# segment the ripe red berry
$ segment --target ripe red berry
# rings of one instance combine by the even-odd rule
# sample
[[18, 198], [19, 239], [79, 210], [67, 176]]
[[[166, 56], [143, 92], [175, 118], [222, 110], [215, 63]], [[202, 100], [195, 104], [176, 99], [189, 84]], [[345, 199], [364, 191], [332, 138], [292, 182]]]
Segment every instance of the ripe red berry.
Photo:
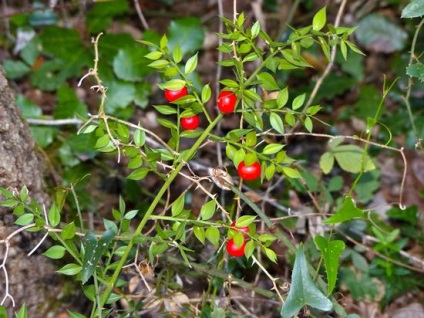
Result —
[[237, 97], [236, 96], [233, 92], [224, 90], [220, 92], [217, 103], [219, 110], [224, 113], [230, 113], [234, 112], [236, 105], [237, 101]]
[[246, 244], [247, 244], [245, 240], [242, 245], [239, 247], [236, 246], [233, 239], [229, 239], [226, 245], [226, 249], [229, 255], [233, 257], [242, 257], [244, 254]]
[[254, 163], [248, 166], [247, 167], [244, 161], [243, 161], [238, 165], [237, 170], [240, 177], [241, 178], [248, 181], [252, 181], [260, 177], [261, 175], [261, 167], [259, 163], [258, 162], [254, 162]]
[[165, 94], [165, 97], [168, 102], [172, 102], [179, 99], [180, 98], [187, 95], [188, 93], [187, 87], [184, 86], [184, 87], [179, 90], [173, 90], [165, 89], [164, 96]]
[[237, 228], [236, 223], [235, 221], [231, 223], [231, 229], [238, 232], [241, 232], [246, 239], [248, 236], [249, 231], [249, 227], [245, 226], [246, 227], [238, 227]]
[[180, 123], [181, 121], [181, 126], [186, 130], [195, 130], [199, 125], [200, 119], [199, 121], [199, 116], [195, 115], [195, 116], [183, 118], [181, 118]]

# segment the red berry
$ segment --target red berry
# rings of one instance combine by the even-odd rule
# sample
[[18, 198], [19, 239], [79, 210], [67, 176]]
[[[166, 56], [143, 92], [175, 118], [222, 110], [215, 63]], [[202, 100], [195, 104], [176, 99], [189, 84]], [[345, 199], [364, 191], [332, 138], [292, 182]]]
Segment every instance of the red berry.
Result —
[[231, 229], [238, 232], [241, 232], [246, 239], [248, 236], [249, 231], [249, 227], [245, 226], [246, 227], [238, 227], [237, 228], [236, 223], [235, 221], [231, 223]]
[[195, 130], [199, 125], [200, 119], [199, 121], [199, 116], [195, 115], [195, 116], [183, 118], [181, 118], [181, 126], [186, 130]]
[[248, 181], [252, 181], [260, 177], [261, 175], [261, 167], [259, 163], [255, 161], [252, 165], [246, 166], [244, 161], [243, 161], [238, 165], [237, 170], [240, 177], [241, 178]]
[[236, 105], [237, 101], [237, 97], [236, 96], [233, 92], [223, 90], [225, 91], [221, 91], [218, 97], [217, 105], [221, 112], [226, 113], [230, 113], [234, 112]]
[[226, 247], [226, 249], [229, 255], [233, 257], [242, 257], [244, 254], [246, 243], [246, 241], [244, 241], [242, 245], [239, 247], [236, 246], [233, 239], [231, 239], [227, 242]]
[[164, 95], [168, 102], [172, 102], [179, 99], [180, 98], [187, 95], [188, 93], [187, 87], [184, 86], [184, 87], [179, 90], [173, 90], [165, 89]]

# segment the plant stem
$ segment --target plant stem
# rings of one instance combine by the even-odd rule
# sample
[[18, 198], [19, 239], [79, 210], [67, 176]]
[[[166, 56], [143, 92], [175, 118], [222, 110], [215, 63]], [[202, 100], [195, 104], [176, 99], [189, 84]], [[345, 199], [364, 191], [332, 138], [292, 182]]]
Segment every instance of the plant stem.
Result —
[[[162, 197], [188, 160], [191, 158], [200, 147], [203, 142], [209, 135], [211, 131], [217, 124], [223, 116], [223, 114], [219, 114], [212, 123], [208, 126], [189, 151], [185, 155], [180, 162], [170, 174], [168, 178], [163, 185], [152, 202], [148, 210], [147, 210], [134, 233], [134, 237], [140, 235], [145, 225], [154, 211], [156, 207], [160, 201]], [[103, 307], [109, 295], [112, 290], [114, 285], [117, 280], [122, 268], [123, 268], [133, 246], [133, 239], [128, 244], [128, 245], [117, 266], [101, 298], [100, 302], [100, 306]]]

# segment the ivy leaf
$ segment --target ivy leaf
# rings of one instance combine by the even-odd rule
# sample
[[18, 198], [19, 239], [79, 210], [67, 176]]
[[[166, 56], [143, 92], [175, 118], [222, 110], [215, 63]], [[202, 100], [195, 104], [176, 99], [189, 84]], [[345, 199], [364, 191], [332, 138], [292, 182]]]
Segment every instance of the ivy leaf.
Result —
[[182, 55], [199, 50], [203, 43], [205, 35], [199, 18], [190, 17], [191, 18], [176, 19], [172, 21], [168, 30], [168, 47], [171, 52], [178, 43], [180, 47]]
[[338, 272], [339, 263], [339, 259], [345, 247], [345, 243], [343, 241], [339, 240], [330, 241], [322, 236], [316, 236], [315, 241], [324, 259], [324, 263], [326, 270], [327, 275], [328, 291], [328, 295], [332, 293], [336, 283]]
[[403, 10], [401, 16], [401, 18], [411, 18], [420, 17], [424, 15], [424, 0], [412, 0]]
[[311, 277], [310, 277], [306, 260], [303, 249], [303, 245], [301, 244], [298, 249], [293, 269], [292, 276], [291, 287], [288, 295], [280, 313], [283, 318], [291, 318], [298, 314], [301, 309], [305, 306], [309, 306], [322, 311], [330, 311], [332, 308], [332, 303], [315, 285]]
[[91, 231], [87, 233], [82, 240], [84, 245], [85, 252], [82, 269], [82, 276], [81, 278], [82, 284], [86, 283], [93, 274], [100, 259], [102, 255], [112, 241], [115, 235], [115, 232], [108, 228], [102, 235], [98, 241], [96, 237]]
[[[367, 154], [363, 155], [364, 150], [360, 147], [356, 145], [341, 145], [331, 149], [331, 152], [334, 156], [337, 162], [343, 170], [353, 173], [358, 173], [362, 171], [362, 167], [364, 172], [369, 171], [375, 169], [375, 166], [371, 159]], [[364, 160], [364, 164], [362, 164], [362, 160]]]
[[371, 51], [383, 53], [390, 53], [402, 50], [404, 47], [408, 36], [405, 30], [396, 24], [387, 20], [384, 16], [376, 14], [371, 14], [362, 19], [359, 23], [358, 30], [355, 34], [359, 44]]
[[113, 69], [118, 78], [128, 81], [139, 81], [151, 72], [151, 68], [147, 67], [149, 60], [145, 56], [148, 51], [147, 47], [129, 47], [118, 50], [118, 53], [113, 60]]
[[355, 218], [364, 218], [365, 214], [361, 209], [357, 208], [352, 198], [348, 196], [349, 197], [346, 197], [339, 211], [323, 222], [325, 224], [331, 224], [349, 221]]
[[409, 65], [406, 70], [407, 75], [418, 78], [421, 82], [424, 82], [424, 64], [411, 64], [413, 65]]

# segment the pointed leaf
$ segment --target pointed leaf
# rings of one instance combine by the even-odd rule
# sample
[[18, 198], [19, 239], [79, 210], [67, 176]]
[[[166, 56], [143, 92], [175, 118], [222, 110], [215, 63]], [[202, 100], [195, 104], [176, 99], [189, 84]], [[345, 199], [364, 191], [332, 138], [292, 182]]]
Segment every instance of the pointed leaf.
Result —
[[365, 213], [360, 209], [356, 207], [354, 202], [352, 198], [350, 197], [346, 197], [344, 202], [339, 211], [328, 219], [322, 222], [325, 224], [332, 224], [336, 223], [349, 221], [355, 218], [363, 218], [365, 217]]
[[310, 277], [308, 268], [302, 245], [300, 245], [298, 249], [293, 269], [292, 276], [291, 287], [288, 295], [280, 313], [283, 318], [291, 318], [298, 314], [301, 309], [305, 306], [310, 306], [322, 311], [330, 311], [332, 308], [332, 303], [315, 285], [311, 277]]
[[327, 275], [328, 295], [332, 293], [336, 283], [338, 272], [339, 263], [339, 259], [345, 247], [345, 243], [340, 240], [329, 241], [322, 236], [316, 236], [315, 241], [324, 259], [324, 263]]

